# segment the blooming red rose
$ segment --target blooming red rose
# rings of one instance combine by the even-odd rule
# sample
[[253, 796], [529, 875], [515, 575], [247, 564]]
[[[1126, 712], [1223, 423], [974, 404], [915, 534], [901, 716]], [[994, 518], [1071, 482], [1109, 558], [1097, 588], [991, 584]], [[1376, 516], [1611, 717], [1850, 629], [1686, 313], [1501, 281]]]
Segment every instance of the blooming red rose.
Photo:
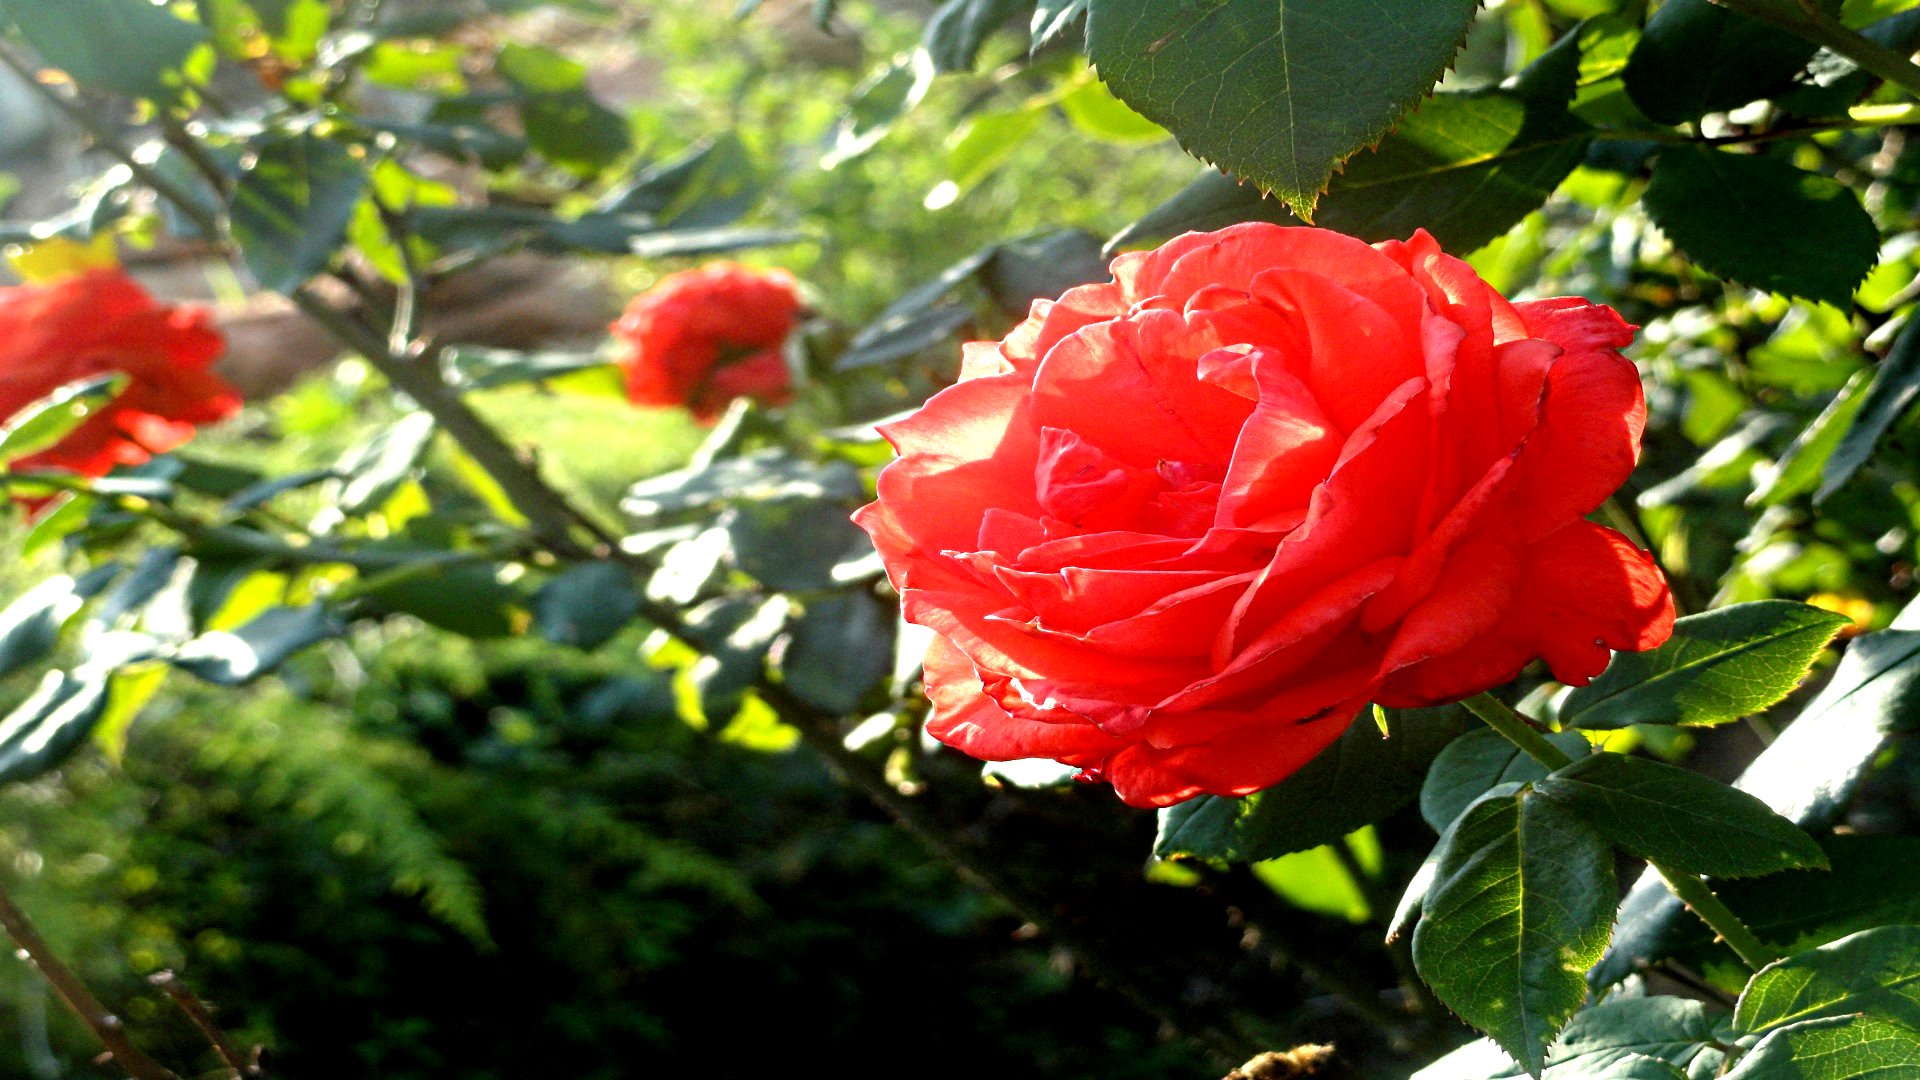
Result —
[[0, 416], [11, 417], [59, 388], [107, 373], [123, 373], [129, 379], [122, 393], [52, 447], [12, 462], [14, 469], [61, 469], [89, 476], [102, 476], [117, 465], [138, 465], [191, 439], [197, 426], [227, 418], [242, 404], [237, 392], [210, 370], [225, 344], [205, 309], [161, 305], [133, 280], [116, 269], [97, 269], [49, 283], [0, 288]]
[[924, 663], [935, 737], [984, 760], [1052, 758], [1110, 782], [1131, 805], [1164, 806], [1204, 793], [1243, 795], [1282, 780], [1340, 735], [1368, 701], [1403, 707], [1450, 702], [1508, 681], [1537, 656], [1565, 683], [1586, 684], [1617, 650], [1648, 650], [1669, 636], [1674, 613], [1666, 581], [1647, 555], [1618, 534], [1583, 519], [1627, 478], [1636, 461], [1646, 408], [1635, 367], [1619, 353], [1634, 332], [1612, 309], [1569, 298], [1511, 304], [1426, 234], [1373, 247], [1331, 231], [1254, 224], [1177, 238], [1154, 252], [1120, 255], [1110, 283], [1077, 288], [1035, 309], [1003, 342], [966, 345], [960, 381], [884, 431], [901, 456], [880, 475], [877, 499], [856, 516], [879, 548], [908, 619], [938, 632]]
[[793, 277], [781, 270], [764, 271], [727, 263], [717, 263], [670, 276], [632, 301], [611, 329], [618, 345], [618, 361], [625, 371], [629, 398], [637, 404], [688, 407], [702, 422], [713, 422], [734, 398], [745, 396], [769, 405], [783, 404], [792, 398], [791, 378], [782, 350], [803, 306]]

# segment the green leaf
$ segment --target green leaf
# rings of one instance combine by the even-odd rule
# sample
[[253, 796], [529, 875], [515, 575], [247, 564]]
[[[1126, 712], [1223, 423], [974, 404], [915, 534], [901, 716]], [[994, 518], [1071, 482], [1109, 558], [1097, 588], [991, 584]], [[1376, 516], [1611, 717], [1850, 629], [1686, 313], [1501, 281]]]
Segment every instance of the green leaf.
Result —
[[1920, 1080], [1920, 1032], [1905, 1024], [1872, 1016], [1837, 1018], [1797, 1025], [1770, 1032], [1725, 1076], [1729, 1080]]
[[1821, 480], [1844, 436], [1848, 434], [1864, 403], [1871, 376], [1867, 371], [1856, 373], [1784, 452], [1747, 501], [1749, 505], [1772, 506], [1823, 487]]
[[[1920, 631], [1890, 630], [1862, 636], [1851, 642], [1830, 680], [1770, 747], [1737, 779], [1735, 787], [1754, 795], [1784, 817], [1809, 830], [1825, 829], [1843, 810], [1889, 732], [1905, 718], [1920, 714]], [[1689, 916], [1651, 870], [1637, 881], [1621, 907], [1620, 928], [1611, 951], [1592, 976], [1595, 987], [1608, 986], [1632, 973], [1638, 960], [1666, 956], [1676, 941], [1675, 925]]]
[[97, 376], [63, 386], [16, 412], [0, 429], [0, 463], [10, 462], [54, 447], [88, 419], [110, 404], [129, 385], [128, 375], [115, 373]]
[[[59, 575], [38, 583], [0, 610], [0, 676], [10, 674], [51, 653], [58, 642], [61, 630], [90, 597], [106, 586], [97, 571], [78, 581], [66, 575]], [[118, 566], [103, 568], [118, 573]]]
[[496, 62], [497, 71], [523, 93], [519, 108], [523, 129], [532, 147], [553, 164], [589, 179], [624, 155], [631, 145], [631, 132], [625, 119], [594, 98], [586, 88], [586, 67], [550, 49], [510, 42], [500, 48]]
[[1018, 17], [1024, 19], [1033, 13], [1034, 0], [948, 0], [931, 18], [924, 35], [923, 44], [938, 72], [970, 71], [986, 38]]
[[109, 673], [95, 672], [84, 675], [49, 671], [33, 694], [0, 721], [0, 783], [32, 778], [54, 767], [82, 742], [108, 711], [110, 683]]
[[[1257, 863], [1250, 868], [1254, 876], [1288, 903], [1301, 909], [1356, 924], [1367, 922], [1372, 916], [1366, 885], [1380, 876], [1384, 854], [1374, 830], [1369, 826], [1332, 843]], [[1335, 844], [1344, 846], [1349, 859], [1344, 859], [1333, 849]], [[1356, 880], [1351, 868], [1356, 869], [1368, 880]]]
[[345, 625], [323, 604], [317, 602], [300, 607], [274, 607], [231, 631], [211, 631], [183, 645], [172, 658], [174, 665], [204, 680], [223, 686], [241, 686], [278, 669], [294, 654], [320, 642], [339, 637], [345, 632]]
[[1036, 51], [1064, 38], [1084, 17], [1090, 0], [1040, 0], [1036, 5], [1031, 23], [1031, 50]]
[[1290, 224], [1298, 221], [1283, 202], [1269, 196], [1257, 186], [1208, 166], [1194, 181], [1176, 194], [1125, 227], [1106, 242], [1103, 251], [1109, 255], [1130, 245], [1169, 237], [1190, 231], [1211, 231], [1241, 222], [1256, 221]]
[[1816, 949], [1769, 964], [1750, 979], [1735, 1009], [1735, 1024], [1742, 1033], [1756, 1035], [1806, 1021], [1863, 1013], [1920, 1028], [1920, 926], [1885, 926], [1857, 933]]
[[[1700, 1075], [1711, 1075], [1721, 1056], [1712, 1046], [1727, 1018], [1702, 1002], [1671, 997], [1639, 997], [1606, 1001], [1575, 1014], [1546, 1058], [1545, 1080], [1588, 1080], [1636, 1057], [1655, 1059]], [[1412, 1080], [1505, 1080], [1525, 1073], [1490, 1040], [1464, 1046], [1415, 1074]]]
[[431, 414], [415, 412], [403, 416], [345, 453], [334, 466], [333, 472], [337, 479], [329, 481], [323, 493], [339, 516], [352, 517], [377, 511], [414, 475], [428, 448], [437, 429]]
[[1874, 370], [1871, 384], [1860, 402], [1850, 425], [1841, 425], [1845, 433], [1822, 469], [1820, 486], [1813, 499], [1817, 506], [1847, 483], [1871, 458], [1883, 437], [1920, 397], [1920, 319], [1911, 319], [1897, 337], [1887, 356]]
[[470, 346], [460, 346], [447, 350], [444, 359], [449, 380], [463, 389], [484, 390], [533, 382], [540, 383], [585, 371], [609, 366], [608, 361], [597, 353], [554, 351], [526, 351]]
[[1100, 240], [1081, 229], [1066, 230], [1008, 241], [998, 245], [979, 273], [983, 283], [997, 305], [1010, 314], [1024, 317], [1035, 300], [1057, 298], [1074, 286], [1108, 280], [1108, 260], [1102, 256]]
[[1761, 940], [1792, 953], [1878, 925], [1920, 922], [1920, 837], [1839, 834], [1822, 841], [1831, 869], [1788, 873], [1756, 880], [1729, 882], [1715, 889]]
[[784, 591], [806, 591], [828, 589], [857, 580], [872, 562], [871, 541], [849, 518], [855, 507], [850, 500], [791, 497], [774, 499], [737, 501], [715, 520], [715, 525], [729, 535], [731, 561], [737, 569], [771, 588]]
[[867, 593], [840, 593], [807, 602], [801, 616], [793, 622], [786, 647], [779, 657], [779, 669], [787, 687], [804, 700], [835, 715], [850, 713], [892, 670], [895, 614]]
[[[1642, 201], [1651, 219], [1688, 258], [1715, 276], [1785, 295], [1847, 307], [1853, 292], [1879, 259], [1879, 232], [1851, 189], [1829, 177], [1807, 172], [1770, 157], [1685, 145], [1663, 148]], [[1765, 229], [1754, 229], [1754, 222], [1767, 222]]]
[[1189, 857], [1253, 863], [1331, 843], [1394, 812], [1414, 797], [1420, 777], [1434, 757], [1467, 726], [1467, 718], [1459, 708], [1391, 711], [1386, 738], [1364, 714], [1338, 740], [1278, 785], [1242, 799], [1202, 796], [1162, 810], [1154, 851], [1160, 858]]
[[699, 713], [711, 729], [723, 726], [740, 714], [744, 697], [765, 672], [769, 651], [786, 624], [790, 605], [785, 597], [760, 598], [738, 595], [709, 602], [687, 613], [689, 632], [705, 653], [691, 666], [690, 681], [697, 694]]
[[750, 210], [765, 191], [759, 173], [744, 142], [730, 133], [700, 142], [677, 157], [648, 166], [611, 191], [594, 206], [597, 211], [618, 214], [644, 214], [664, 223], [683, 228], [711, 228], [730, 224]]
[[900, 57], [856, 88], [847, 112], [829, 136], [820, 167], [829, 170], [868, 151], [881, 140], [898, 120], [916, 107], [924, 97], [936, 74], [932, 61], [924, 51], [916, 51]]
[[1564, 806], [1570, 814], [1632, 855], [1680, 872], [1725, 877], [1757, 876], [1790, 869], [1825, 868], [1826, 855], [1806, 832], [1773, 811], [1755, 797], [1700, 774], [1660, 762], [1603, 751], [1559, 770], [1535, 785], [1535, 797]]
[[283, 293], [292, 293], [327, 266], [341, 244], [368, 181], [367, 169], [345, 146], [307, 133], [277, 138], [255, 148], [255, 162], [242, 173], [234, 187], [229, 215], [232, 233], [249, 271], [264, 287]]
[[359, 597], [379, 611], [411, 615], [427, 623], [467, 637], [479, 639], [505, 637], [522, 631], [526, 622], [524, 591], [503, 579], [504, 566], [496, 564], [467, 564], [445, 567], [429, 572], [397, 573], [386, 581], [373, 582]]
[[[1453, 741], [1434, 759], [1422, 785], [1419, 798], [1422, 816], [1436, 832], [1444, 834], [1461, 813], [1489, 790], [1507, 783], [1527, 783], [1545, 778], [1550, 771], [1497, 732], [1477, 726]], [[1579, 732], [1558, 732], [1544, 737], [1571, 757], [1581, 758], [1592, 752], [1591, 744]]]
[[1119, 145], [1134, 145], [1156, 143], [1168, 137], [1168, 132], [1157, 124], [1143, 117], [1119, 100], [1098, 79], [1087, 79], [1059, 99], [1058, 104], [1077, 130], [1094, 139]]
[[844, 462], [821, 464], [771, 449], [737, 457], [719, 459], [701, 467], [685, 469], [641, 481], [630, 488], [622, 502], [622, 511], [644, 520], [742, 502], [804, 498], [858, 501], [864, 494], [859, 475]]
[[643, 603], [631, 572], [614, 562], [592, 562], [569, 568], [543, 585], [534, 598], [535, 625], [549, 642], [586, 650], [598, 648], [632, 621]]
[[1791, 693], [1832, 638], [1851, 622], [1846, 616], [1790, 601], [1770, 600], [1730, 606], [1677, 620], [1672, 638], [1649, 652], [1616, 654], [1608, 669], [1587, 686], [1574, 689], [1562, 703], [1559, 716], [1562, 723], [1589, 729], [1611, 729], [1641, 723], [1716, 725], [1764, 710]]
[[203, 27], [180, 18], [167, 8], [145, 0], [5, 0], [0, 10], [48, 64], [65, 72], [79, 85], [110, 90], [136, 97], [171, 98], [182, 83], [178, 69], [208, 36]]
[[1537, 1076], [1545, 1065], [1547, 1048], [1586, 999], [1586, 972], [1605, 951], [1616, 897], [1612, 848], [1599, 836], [1520, 785], [1503, 785], [1475, 802], [1452, 826], [1439, 847], [1436, 873], [1412, 941], [1416, 969], [1443, 1002]]
[[1814, 43], [1705, 0], [1666, 0], [1649, 20], [1623, 74], [1628, 94], [1647, 116], [1663, 124], [1679, 124], [1709, 113], [1733, 108], [1790, 86], [1793, 78], [1815, 54]]
[[1380, 138], [1407, 107], [1432, 87], [1454, 56], [1479, 5], [1474, 0], [1216, 0], [1090, 0], [1086, 33], [1088, 54], [1114, 92], [1137, 111], [1172, 131], [1195, 156], [1255, 181], [1307, 216], [1337, 164]]

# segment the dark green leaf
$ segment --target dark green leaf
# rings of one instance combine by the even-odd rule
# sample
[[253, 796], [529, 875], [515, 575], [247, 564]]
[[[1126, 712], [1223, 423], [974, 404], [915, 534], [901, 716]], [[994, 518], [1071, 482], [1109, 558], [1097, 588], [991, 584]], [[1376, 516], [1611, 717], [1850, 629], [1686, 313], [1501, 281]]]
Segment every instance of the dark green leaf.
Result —
[[101, 671], [83, 675], [54, 671], [47, 674], [34, 693], [0, 721], [0, 783], [30, 778], [53, 768], [87, 737], [109, 708], [110, 674]]
[[1814, 43], [1705, 0], [1665, 0], [1651, 18], [1623, 73], [1629, 95], [1647, 116], [1663, 124], [1680, 124], [1705, 114], [1739, 106], [1785, 88], [1814, 55]]
[[[1734, 786], [1755, 796], [1784, 817], [1810, 830], [1822, 830], [1839, 815], [1891, 729], [1920, 712], [1920, 631], [1888, 630], [1854, 639], [1830, 680], [1775, 742], [1747, 769]], [[1649, 871], [1637, 881], [1620, 909], [1620, 928], [1611, 951], [1592, 976], [1595, 987], [1608, 986], [1632, 973], [1638, 960], [1665, 956], [1676, 940], [1675, 925], [1685, 917], [1683, 906], [1672, 897], [1656, 874]]]
[[[1641, 997], [1606, 1001], [1575, 1014], [1546, 1058], [1545, 1080], [1590, 1080], [1635, 1057], [1652, 1058], [1698, 1074], [1717, 1065], [1722, 1055], [1712, 1047], [1727, 1019], [1724, 1013], [1712, 1011], [1702, 1002], [1671, 997]], [[1462, 1047], [1419, 1072], [1413, 1080], [1502, 1080], [1522, 1076], [1526, 1073], [1489, 1040]]]
[[808, 601], [800, 618], [792, 624], [790, 639], [780, 659], [780, 669], [786, 686], [802, 699], [833, 714], [849, 714], [892, 670], [894, 613], [867, 593], [843, 593]]
[[1034, 14], [1034, 0], [947, 0], [928, 23], [923, 42], [938, 72], [970, 71], [987, 36], [1018, 18], [1024, 23]]
[[346, 233], [369, 177], [361, 162], [338, 143], [306, 133], [274, 139], [256, 148], [256, 158], [235, 184], [230, 211], [231, 231], [249, 271], [264, 287], [289, 294], [327, 266]]
[[1914, 318], [1901, 330], [1886, 358], [1875, 368], [1872, 380], [1850, 424], [1822, 470], [1820, 487], [1813, 498], [1817, 506], [1843, 486], [1867, 463], [1886, 434], [1920, 396], [1920, 318]]
[[345, 633], [344, 624], [323, 605], [317, 602], [300, 607], [272, 608], [233, 630], [208, 632], [182, 646], [173, 658], [173, 664], [202, 679], [223, 686], [241, 686], [276, 670], [297, 652]]
[[847, 112], [830, 135], [820, 166], [830, 169], [867, 151], [879, 142], [899, 119], [918, 105], [925, 95], [936, 73], [931, 60], [924, 52], [914, 52], [897, 60], [889, 67], [878, 72], [856, 88]]
[[489, 124], [470, 120], [416, 123], [359, 117], [356, 122], [374, 131], [386, 133], [424, 148], [456, 159], [476, 161], [485, 168], [498, 169], [520, 161], [526, 154], [530, 146], [525, 138], [508, 134]]
[[414, 412], [403, 416], [342, 456], [333, 469], [339, 479], [329, 482], [325, 495], [340, 514], [349, 517], [377, 511], [410, 479], [424, 456], [436, 430], [433, 418], [425, 412]]
[[[1785, 953], [1798, 952], [1871, 927], [1900, 923], [1920, 923], [1920, 838], [1901, 836], [1832, 835], [1821, 841], [1830, 863], [1829, 870], [1787, 872], [1761, 878], [1716, 883], [1715, 892], [1762, 940]], [[1733, 956], [1711, 945], [1711, 936], [1704, 927], [1681, 923], [1700, 947], [1681, 954], [1697, 969], [1693, 959], [1707, 954]]]
[[1242, 799], [1202, 796], [1163, 810], [1154, 852], [1162, 858], [1189, 857], [1245, 862], [1261, 861], [1333, 842], [1396, 811], [1413, 797], [1426, 766], [1467, 725], [1463, 712], [1456, 708], [1391, 711], [1389, 715], [1390, 737], [1383, 737], [1369, 715], [1363, 715], [1336, 741], [1282, 783]]
[[1256, 186], [1209, 167], [1178, 193], [1120, 231], [1107, 241], [1103, 252], [1110, 254], [1132, 244], [1164, 238], [1190, 231], [1210, 231], [1246, 221], [1262, 221], [1290, 224], [1298, 221], [1284, 203], [1267, 195]]
[[1444, 1003], [1537, 1075], [1544, 1066], [1547, 1049], [1586, 998], [1585, 974], [1605, 950], [1616, 897], [1612, 848], [1600, 837], [1520, 785], [1504, 785], [1482, 797], [1458, 818], [1440, 844], [1435, 879], [1425, 898], [1422, 917], [1412, 940], [1416, 969]]
[[1569, 814], [1631, 854], [1679, 872], [1724, 877], [1758, 876], [1783, 870], [1826, 867], [1826, 855], [1805, 831], [1772, 811], [1756, 797], [1699, 774], [1656, 761], [1602, 752], [1559, 770], [1535, 785], [1535, 797], [1565, 806]]
[[340, 479], [340, 474], [334, 467], [320, 469], [304, 470], [279, 477], [267, 479], [235, 493], [226, 504], [228, 511], [240, 513], [266, 503], [281, 494], [326, 481]]
[[1086, 30], [1088, 54], [1113, 92], [1137, 111], [1171, 130], [1192, 153], [1230, 172], [1254, 180], [1298, 210], [1310, 211], [1338, 162], [1380, 138], [1405, 109], [1431, 88], [1456, 53], [1478, 5], [1474, 0], [1335, 0], [1277, 5], [1265, 0], [1090, 0]]
[[525, 599], [522, 590], [502, 580], [502, 566], [466, 563], [428, 571], [395, 575], [392, 579], [374, 585], [359, 595], [378, 611], [407, 614], [435, 626], [472, 638], [504, 637], [519, 632], [525, 625]]
[[1587, 686], [1574, 689], [1561, 704], [1560, 722], [1588, 729], [1618, 728], [1637, 723], [1708, 725], [1723, 723], [1762, 711], [1791, 693], [1832, 638], [1850, 623], [1848, 617], [1795, 602], [1772, 600], [1729, 606], [1679, 620], [1669, 641], [1649, 652], [1617, 654], [1608, 669]]
[[876, 329], [880, 324], [876, 323], [863, 330], [835, 364], [836, 370], [851, 370], [889, 362], [911, 356], [947, 339], [960, 329], [975, 321], [976, 315], [969, 305], [950, 302], [887, 321], [886, 329]]
[[631, 572], [613, 562], [592, 562], [573, 567], [549, 580], [534, 598], [535, 623], [547, 641], [582, 649], [593, 650], [612, 638], [638, 614], [642, 601]]
[[671, 229], [634, 235], [627, 243], [627, 253], [643, 258], [689, 257], [720, 254], [757, 248], [780, 246], [803, 242], [809, 239], [807, 234], [795, 230], [751, 228], [721, 228]]
[[55, 446], [89, 418], [111, 403], [128, 385], [128, 377], [118, 373], [97, 376], [64, 386], [19, 410], [0, 429], [0, 464], [35, 454]]
[[1920, 1032], [1905, 1024], [1869, 1015], [1857, 1017], [1843, 1017], [1791, 1026], [1768, 1033], [1725, 1077], [1731, 1080], [1920, 1080]]
[[147, 0], [5, 0], [0, 10], [48, 64], [67, 73], [77, 83], [139, 97], [172, 97], [182, 84], [178, 70], [196, 46], [207, 40], [206, 30]]
[[1011, 315], [1025, 316], [1034, 300], [1058, 298], [1070, 288], [1083, 284], [1109, 280], [1108, 260], [1102, 256], [1100, 240], [1082, 229], [1069, 230], [1011, 241], [999, 245], [980, 272], [984, 284], [996, 303]]
[[743, 697], [765, 673], [767, 657], [772, 644], [786, 624], [790, 604], [783, 596], [764, 600], [748, 596], [733, 596], [710, 602], [690, 611], [686, 617], [690, 633], [705, 653], [694, 665], [690, 677], [700, 696], [701, 712], [712, 729], [731, 721], [738, 712]]
[[738, 500], [714, 522], [728, 533], [731, 559], [736, 568], [771, 588], [784, 591], [806, 591], [826, 589], [851, 582], [871, 560], [871, 544], [865, 533], [849, 520], [855, 505], [849, 500], [791, 497], [762, 500]]
[[[1691, 260], [1713, 275], [1781, 294], [1847, 306], [1854, 290], [1878, 260], [1879, 232], [1851, 189], [1828, 177], [1807, 172], [1773, 158], [1693, 146], [1671, 146], [1661, 150], [1642, 202], [1656, 225]], [[1754, 222], [1767, 222], [1766, 229], [1754, 229]]]
[[497, 70], [524, 93], [519, 107], [523, 128], [533, 148], [554, 165], [590, 178], [625, 154], [631, 143], [631, 134], [625, 119], [592, 97], [586, 86], [586, 68], [552, 50], [510, 42], [501, 48], [497, 60]]
[[[1865, 98], [1880, 82], [1879, 78], [1830, 51], [1822, 50], [1809, 66], [1808, 78], [1796, 83], [1792, 88], [1773, 96], [1775, 103], [1790, 114], [1803, 117], [1823, 117], [1842, 114]], [[1901, 55], [1910, 55], [1920, 44], [1920, 8], [1896, 12], [1861, 29], [1862, 36]]]
[[796, 498], [859, 500], [864, 493], [857, 473], [844, 463], [819, 464], [773, 449], [714, 461], [704, 467], [681, 470], [642, 481], [629, 488], [621, 508], [637, 518], [648, 519], [740, 501], [762, 501]]
[[174, 579], [181, 560], [181, 551], [175, 547], [155, 547], [144, 551], [128, 575], [103, 596], [87, 617], [87, 634], [112, 629], [125, 617], [142, 612]]
[[1752, 1036], [1806, 1021], [1863, 1013], [1920, 1028], [1920, 926], [1887, 926], [1867, 930], [1770, 964], [1752, 977], [1741, 996], [1734, 1014], [1739, 1031]]
[[[0, 610], [0, 676], [10, 674], [52, 652], [57, 643], [62, 629], [88, 599], [108, 583], [95, 573], [78, 581], [65, 575], [55, 576], [39, 583]], [[100, 569], [117, 572], [118, 566]]]
[[1090, 0], [1040, 0], [1035, 7], [1030, 27], [1031, 33], [1031, 49], [1036, 51], [1064, 38], [1084, 18]]
[[1821, 487], [1822, 473], [1829, 468], [1835, 451], [1851, 428], [1865, 401], [1871, 375], [1858, 371], [1783, 453], [1748, 500], [1749, 505], [1774, 506]]
[[678, 157], [648, 166], [598, 202], [595, 210], [621, 214], [643, 214], [679, 228], [711, 228], [730, 224], [751, 209], [764, 190], [747, 147], [734, 135], [728, 134], [701, 142]]
[[[1478, 726], [1451, 742], [1433, 761], [1420, 790], [1420, 808], [1423, 817], [1436, 832], [1444, 833], [1466, 808], [1490, 790], [1503, 784], [1533, 782], [1547, 777], [1549, 770], [1495, 731]], [[1569, 756], [1579, 758], [1591, 753], [1591, 744], [1579, 732], [1559, 732], [1545, 737]]]

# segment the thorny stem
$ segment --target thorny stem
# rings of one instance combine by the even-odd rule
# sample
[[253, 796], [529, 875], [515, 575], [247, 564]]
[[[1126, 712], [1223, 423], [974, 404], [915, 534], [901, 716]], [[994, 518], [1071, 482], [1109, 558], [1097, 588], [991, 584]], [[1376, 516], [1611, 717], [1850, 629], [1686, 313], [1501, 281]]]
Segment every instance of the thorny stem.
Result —
[[[1647, 863], [1666, 883], [1670, 891], [1696, 914], [1751, 968], [1756, 970], [1779, 958], [1779, 954], [1761, 941], [1711, 890], [1699, 876], [1670, 870], [1653, 859]], [[1569, 756], [1544, 738], [1533, 721], [1487, 693], [1483, 692], [1463, 701], [1465, 706], [1493, 729], [1551, 771], [1557, 771], [1574, 763]]]
[[0, 925], [19, 948], [20, 953], [39, 972], [70, 1011], [94, 1033], [119, 1067], [135, 1080], [178, 1080], [176, 1075], [150, 1058], [128, 1040], [122, 1020], [106, 1008], [76, 974], [59, 959], [22, 910], [16, 906], [4, 888], [0, 888]]
[[162, 970], [149, 977], [149, 982], [162, 990], [181, 1012], [187, 1016], [232, 1073], [232, 1080], [242, 1080], [266, 1075], [260, 1065], [241, 1052], [215, 1021], [210, 1008], [171, 971]]

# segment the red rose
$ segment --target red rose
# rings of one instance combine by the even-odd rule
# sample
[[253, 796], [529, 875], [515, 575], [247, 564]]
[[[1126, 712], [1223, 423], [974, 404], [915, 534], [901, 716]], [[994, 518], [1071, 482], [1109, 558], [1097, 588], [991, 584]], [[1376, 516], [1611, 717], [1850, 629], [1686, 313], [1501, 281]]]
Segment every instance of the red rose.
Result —
[[138, 465], [191, 439], [197, 426], [227, 418], [241, 406], [239, 394], [210, 370], [225, 344], [204, 309], [164, 306], [119, 270], [93, 270], [51, 283], [0, 288], [0, 414], [9, 418], [61, 387], [107, 373], [123, 373], [130, 379], [122, 393], [54, 446], [11, 463], [14, 469], [61, 469], [88, 476], [102, 476], [118, 465]]
[[1399, 707], [1446, 703], [1503, 683], [1541, 656], [1563, 683], [1584, 684], [1619, 650], [1648, 650], [1669, 636], [1674, 611], [1666, 582], [1647, 554], [1584, 517], [1625, 481], [1635, 463], [1646, 410], [1635, 367], [1618, 353], [1634, 332], [1612, 309], [1569, 298], [1511, 304], [1425, 234], [1373, 247], [1331, 231], [1252, 224], [1178, 239], [1113, 261], [1113, 283], [1080, 287], [1035, 309], [1003, 342], [966, 345], [960, 381], [884, 431], [901, 456], [880, 475], [878, 500], [856, 515], [877, 545], [909, 619], [938, 632], [924, 663], [932, 735], [984, 760], [1052, 758], [1111, 782], [1128, 804], [1163, 807], [1202, 793], [1241, 795], [1273, 785], [1313, 758], [1371, 701]]
[[713, 422], [734, 398], [745, 396], [770, 405], [786, 404], [792, 398], [791, 377], [782, 351], [802, 306], [793, 277], [781, 270], [763, 271], [732, 264], [718, 263], [669, 276], [631, 302], [611, 330], [618, 344], [618, 361], [626, 373], [629, 400], [642, 405], [688, 407], [701, 422]]

